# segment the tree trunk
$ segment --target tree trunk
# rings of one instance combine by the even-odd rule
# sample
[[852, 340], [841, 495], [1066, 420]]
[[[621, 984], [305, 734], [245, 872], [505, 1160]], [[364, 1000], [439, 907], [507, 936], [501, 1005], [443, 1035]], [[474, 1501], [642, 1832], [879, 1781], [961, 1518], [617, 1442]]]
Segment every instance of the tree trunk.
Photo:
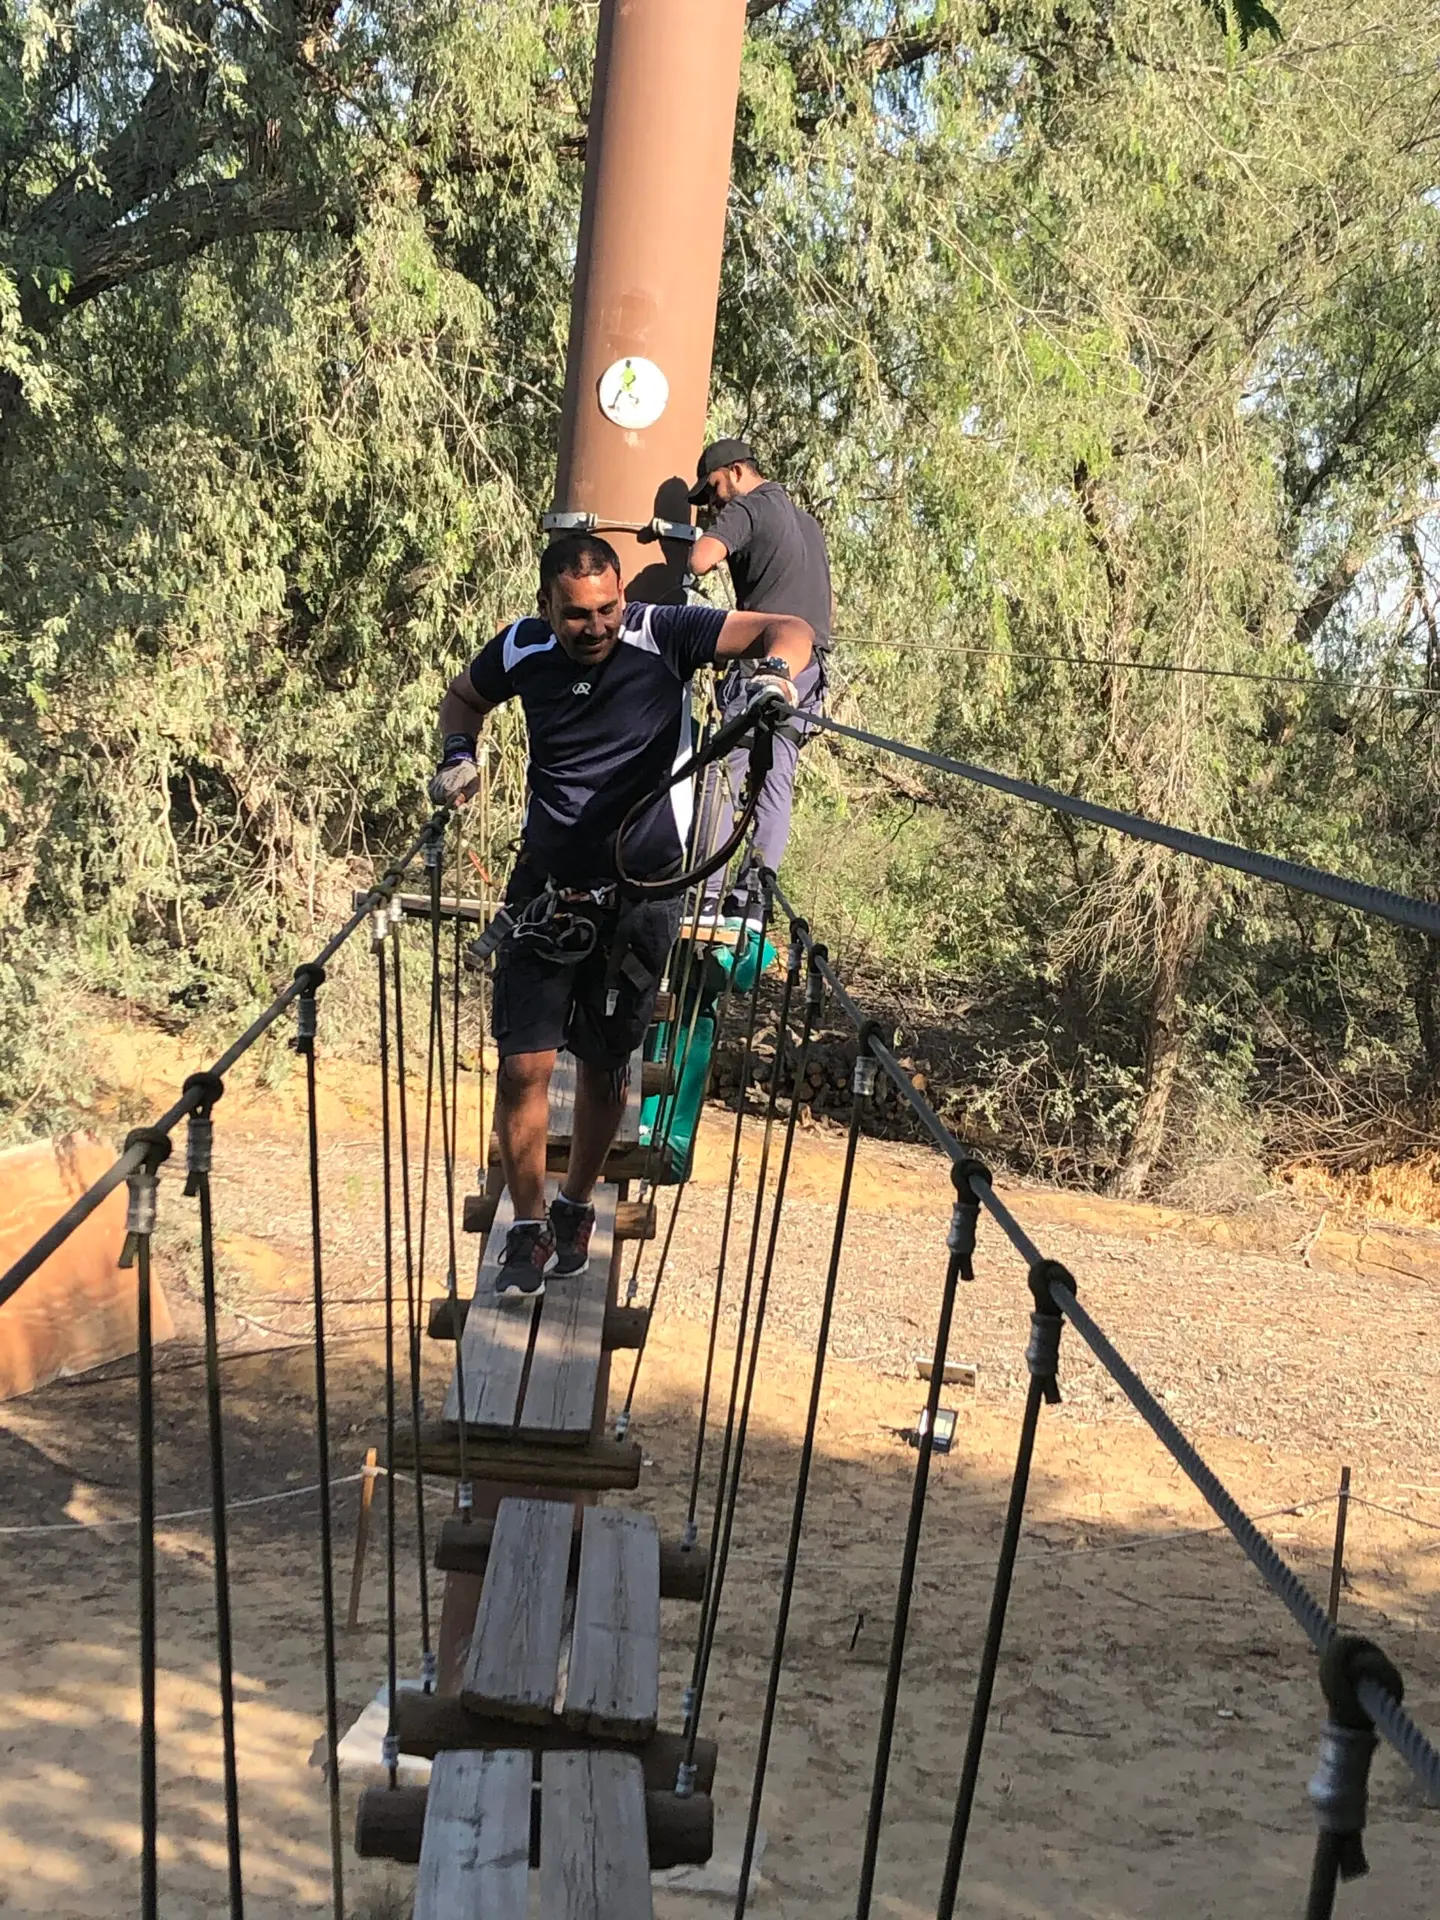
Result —
[[1113, 1185], [1117, 1195], [1131, 1199], [1140, 1197], [1164, 1143], [1168, 1110], [1182, 1054], [1188, 1024], [1181, 1001], [1202, 942], [1207, 918], [1203, 901], [1192, 899], [1178, 901], [1169, 887], [1164, 890], [1164, 911], [1160, 929], [1157, 969], [1148, 1010], [1143, 1091], [1135, 1127]]

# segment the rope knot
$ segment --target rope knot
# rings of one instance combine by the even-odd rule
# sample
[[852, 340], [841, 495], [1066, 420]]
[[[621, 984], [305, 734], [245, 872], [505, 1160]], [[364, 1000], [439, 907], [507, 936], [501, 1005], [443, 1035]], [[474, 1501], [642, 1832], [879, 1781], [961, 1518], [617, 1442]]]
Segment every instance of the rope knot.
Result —
[[1362, 1839], [1367, 1814], [1369, 1770], [1378, 1741], [1372, 1719], [1359, 1697], [1358, 1684], [1366, 1679], [1377, 1683], [1399, 1703], [1404, 1692], [1402, 1676], [1377, 1645], [1356, 1635], [1335, 1635], [1321, 1653], [1320, 1678], [1330, 1715], [1322, 1730], [1318, 1763], [1307, 1788], [1320, 1833], [1334, 1836], [1336, 1865], [1341, 1879], [1347, 1881], [1369, 1872]]
[[982, 1179], [988, 1186], [991, 1182], [990, 1170], [978, 1159], [964, 1159], [954, 1163], [950, 1174], [956, 1191], [946, 1243], [948, 1250], [959, 1257], [961, 1278], [967, 1282], [974, 1281], [973, 1257], [975, 1252], [980, 1204], [973, 1182]]
[[125, 1240], [118, 1264], [122, 1268], [134, 1267], [141, 1241], [149, 1238], [155, 1226], [158, 1169], [171, 1154], [173, 1144], [168, 1133], [155, 1127], [139, 1127], [127, 1133], [124, 1150], [127, 1154], [137, 1147], [143, 1147], [144, 1151], [139, 1163], [127, 1176], [128, 1201]]

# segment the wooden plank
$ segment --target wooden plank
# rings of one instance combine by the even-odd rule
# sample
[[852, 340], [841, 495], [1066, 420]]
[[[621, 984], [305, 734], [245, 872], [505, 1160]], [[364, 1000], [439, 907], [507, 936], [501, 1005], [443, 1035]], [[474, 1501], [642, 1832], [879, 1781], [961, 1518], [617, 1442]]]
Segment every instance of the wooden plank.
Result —
[[[556, 1750], [595, 1749], [630, 1752], [640, 1760], [647, 1790], [671, 1791], [687, 1747], [682, 1733], [658, 1730], [649, 1740], [632, 1746], [603, 1739], [566, 1726], [557, 1714], [543, 1725], [470, 1712], [455, 1695], [429, 1694], [402, 1687], [397, 1702], [398, 1736], [402, 1753], [432, 1758], [449, 1749], [525, 1749], [535, 1754]], [[695, 1743], [696, 1793], [703, 1796], [712, 1792], [718, 1761], [718, 1743], [702, 1736]]]
[[548, 1139], [552, 1142], [568, 1142], [572, 1134], [577, 1075], [577, 1064], [574, 1057], [566, 1051], [557, 1055], [550, 1081]]
[[[544, 1440], [505, 1439], [477, 1433], [467, 1439], [466, 1460], [468, 1474], [474, 1479], [576, 1491], [634, 1489], [640, 1481], [641, 1454], [638, 1442], [593, 1436], [580, 1446], [568, 1441], [558, 1446]], [[419, 1462], [422, 1472], [448, 1478], [459, 1476], [460, 1464], [456, 1426], [433, 1421], [422, 1423], [419, 1439]], [[393, 1463], [397, 1469], [412, 1470], [417, 1462], [414, 1435], [407, 1421], [398, 1430]]]
[[525, 1920], [528, 1906], [531, 1813], [532, 1761], [529, 1751], [443, 1752], [434, 1763], [427, 1797], [412, 1920]]
[[616, 1189], [602, 1184], [592, 1195], [596, 1213], [587, 1272], [576, 1278], [548, 1276], [518, 1422], [519, 1435], [583, 1443], [592, 1429], [603, 1348], [606, 1307], [610, 1292]]
[[563, 1502], [511, 1498], [500, 1501], [489, 1563], [485, 1576], [460, 1698], [468, 1707], [529, 1721], [547, 1721], [554, 1710], [574, 1512]]
[[499, 1257], [515, 1215], [509, 1193], [502, 1195], [478, 1266], [472, 1310], [467, 1313], [461, 1353], [462, 1366], [453, 1373], [443, 1408], [443, 1419], [454, 1422], [461, 1418], [460, 1381], [463, 1373], [466, 1426], [512, 1431], [519, 1408], [537, 1301], [520, 1297], [498, 1297], [493, 1290]]
[[[442, 918], [458, 918], [464, 921], [488, 923], [493, 911], [479, 899], [442, 894], [440, 898], [440, 911]], [[431, 912], [431, 903], [428, 893], [399, 893], [393, 897], [405, 917], [429, 919]], [[352, 895], [353, 906], [357, 909], [370, 903], [370, 894], [356, 889]]]
[[567, 1723], [597, 1734], [640, 1740], [654, 1733], [658, 1718], [660, 1606], [659, 1535], [654, 1516], [596, 1507], [585, 1511], [570, 1658], [563, 1713]]
[[542, 1764], [540, 1889], [542, 1910], [547, 1920], [653, 1920], [644, 1786], [639, 1762], [630, 1755], [592, 1752], [546, 1754]]

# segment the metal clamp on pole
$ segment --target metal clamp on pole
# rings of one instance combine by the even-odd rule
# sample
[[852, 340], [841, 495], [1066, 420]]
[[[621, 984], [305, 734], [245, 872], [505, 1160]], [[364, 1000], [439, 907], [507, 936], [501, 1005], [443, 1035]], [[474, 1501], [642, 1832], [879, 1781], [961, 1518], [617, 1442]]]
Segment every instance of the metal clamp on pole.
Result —
[[184, 1191], [186, 1197], [194, 1197], [199, 1190], [199, 1180], [211, 1172], [214, 1134], [212, 1109], [224, 1092], [224, 1080], [213, 1073], [197, 1073], [185, 1079], [183, 1091], [189, 1093], [193, 1088], [201, 1097], [201, 1103], [188, 1116], [186, 1159], [187, 1180]]
[[168, 1134], [157, 1129], [143, 1127], [132, 1130], [126, 1137], [125, 1150], [142, 1145], [145, 1151], [140, 1163], [127, 1177], [128, 1203], [125, 1240], [118, 1265], [127, 1269], [135, 1266], [141, 1240], [148, 1240], [154, 1229], [157, 1207], [158, 1169], [171, 1154], [173, 1144]]
[[297, 1053], [303, 1055], [313, 1053], [318, 1024], [317, 1017], [316, 994], [326, 977], [324, 968], [311, 962], [297, 969], [295, 977], [299, 990], [296, 1006], [297, 1015], [295, 1036], [292, 1044]]
[[956, 1191], [946, 1244], [949, 1251], [958, 1256], [960, 1277], [964, 1282], [973, 1282], [975, 1278], [973, 1260], [976, 1244], [980, 1202], [973, 1186], [975, 1180], [983, 1180], [987, 1186], [993, 1184], [990, 1169], [976, 1158], [953, 1163], [951, 1177]]
[[658, 515], [647, 521], [636, 521], [608, 518], [594, 512], [580, 511], [547, 511], [541, 515], [541, 530], [553, 537], [575, 532], [598, 533], [609, 531], [630, 533], [642, 537], [647, 534], [662, 540], [674, 540], [693, 545], [701, 536], [701, 530], [690, 522], [675, 522]]
[[1358, 1636], [1337, 1635], [1320, 1655], [1320, 1680], [1330, 1715], [1322, 1731], [1318, 1765], [1307, 1787], [1319, 1829], [1305, 1920], [1330, 1920], [1338, 1881], [1348, 1881], [1368, 1873], [1362, 1838], [1366, 1820], [1370, 1763], [1378, 1741], [1372, 1719], [1359, 1698], [1358, 1683], [1366, 1679], [1377, 1682], [1399, 1702], [1403, 1697], [1403, 1682], [1399, 1672], [1376, 1645]]
[[1073, 1295], [1078, 1292], [1077, 1283], [1067, 1267], [1053, 1259], [1042, 1259], [1030, 1268], [1028, 1279], [1036, 1304], [1031, 1316], [1031, 1332], [1026, 1354], [1027, 1365], [1032, 1376], [1041, 1382], [1045, 1401], [1049, 1405], [1059, 1404], [1061, 1398], [1057, 1375], [1063, 1316], [1053, 1297], [1051, 1286], [1057, 1283]]

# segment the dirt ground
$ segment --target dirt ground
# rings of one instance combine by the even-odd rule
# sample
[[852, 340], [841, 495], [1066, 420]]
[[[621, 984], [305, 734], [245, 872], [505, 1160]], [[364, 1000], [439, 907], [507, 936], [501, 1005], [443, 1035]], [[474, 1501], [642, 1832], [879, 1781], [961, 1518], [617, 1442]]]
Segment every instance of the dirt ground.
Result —
[[[1305, 1793], [1322, 1712], [1313, 1661], [1289, 1621], [1070, 1333], [1065, 1335], [1062, 1407], [1046, 1412], [962, 1893], [962, 1911], [994, 1920], [1135, 1920], [1160, 1913], [1252, 1920], [1302, 1911], [1312, 1833]], [[1422, 1724], [1440, 1727], [1440, 1350], [1429, 1281], [1316, 1273], [1296, 1246], [1266, 1255], [1137, 1229], [1134, 1213], [1022, 1191], [1011, 1202], [1046, 1252], [1070, 1264], [1091, 1309], [1313, 1585], [1325, 1590], [1339, 1464], [1355, 1474], [1343, 1619], [1384, 1640]], [[914, 1455], [903, 1438], [925, 1395], [911, 1362], [932, 1346], [950, 1191], [942, 1163], [918, 1147], [865, 1146], [845, 1256], [768, 1790], [758, 1914], [832, 1920], [851, 1914]], [[133, 1909], [137, 1882], [135, 1529], [92, 1524], [134, 1513], [133, 1381], [87, 1376], [0, 1408], [0, 1656], [11, 1679], [0, 1734], [0, 1913], [80, 1920]], [[248, 1905], [253, 1920], [322, 1909], [329, 1900], [323, 1780], [310, 1759], [323, 1723], [305, 1196], [293, 1101], [284, 1090], [250, 1095], [216, 1117], [230, 1483], [231, 1522]], [[884, 1920], [923, 1920], [934, 1908], [1022, 1399], [1028, 1295], [1019, 1261], [984, 1228], [976, 1283], [962, 1292], [950, 1355], [978, 1366], [977, 1386], [946, 1389], [960, 1420], [954, 1451], [935, 1465], [916, 1588], [874, 1909]], [[159, 1248], [180, 1334], [161, 1361], [159, 1502], [161, 1634], [162, 1913], [170, 1920], [223, 1912], [225, 1883], [208, 1519], [203, 1404], [190, 1213], [173, 1179], [163, 1186]], [[717, 1872], [737, 1856], [763, 1693], [840, 1160], [838, 1138], [807, 1135], [785, 1228], [704, 1723], [719, 1740]], [[325, 1153], [334, 1471], [351, 1477], [383, 1427], [377, 1150], [363, 1100], [348, 1091], [327, 1106]], [[705, 1177], [688, 1189], [636, 1404], [647, 1469], [636, 1499], [676, 1532], [684, 1517], [725, 1193]], [[1346, 1920], [1418, 1920], [1435, 1912], [1440, 1822], [1384, 1751], [1372, 1776], [1369, 1876], [1342, 1891]], [[340, 1687], [346, 1724], [373, 1697], [386, 1665], [383, 1494], [357, 1633], [340, 1637]], [[420, 1647], [413, 1493], [396, 1510], [401, 1670], [416, 1674]], [[363, 1920], [403, 1914], [413, 1873], [347, 1858], [349, 1908]], [[662, 1718], [677, 1722], [696, 1610], [666, 1603]], [[751, 1202], [738, 1201], [719, 1365], [722, 1418]], [[715, 1895], [660, 1891], [661, 1920], [696, 1920], [729, 1910]], [[335, 1498], [343, 1604], [358, 1486], [349, 1478]], [[426, 1343], [425, 1400], [438, 1408], [450, 1350]], [[731, 1120], [711, 1114], [702, 1177], [721, 1166]], [[433, 1485], [431, 1525], [449, 1505]]]

